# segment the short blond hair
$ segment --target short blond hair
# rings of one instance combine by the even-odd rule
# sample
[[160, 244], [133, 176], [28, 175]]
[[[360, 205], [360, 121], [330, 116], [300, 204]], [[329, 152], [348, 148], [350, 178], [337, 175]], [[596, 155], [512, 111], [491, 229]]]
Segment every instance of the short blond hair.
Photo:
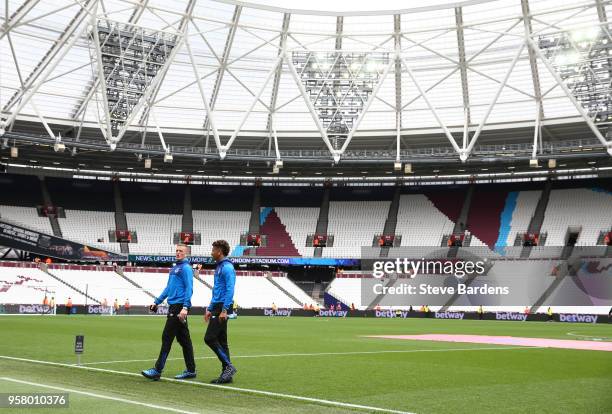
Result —
[[185, 247], [186, 251], [186, 255], [190, 255], [191, 254], [191, 250], [190, 246], [187, 245], [183, 243], [179, 243], [175, 246], [178, 247]]

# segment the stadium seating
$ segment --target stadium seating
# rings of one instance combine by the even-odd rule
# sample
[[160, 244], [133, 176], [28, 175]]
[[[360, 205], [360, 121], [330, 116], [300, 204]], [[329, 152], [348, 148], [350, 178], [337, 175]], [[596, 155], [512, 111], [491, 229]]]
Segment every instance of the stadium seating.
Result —
[[32, 207], [11, 206], [7, 205], [0, 205], [0, 218], [2, 218], [24, 226], [41, 232], [46, 234], [53, 235], [53, 233], [49, 219], [46, 217], [39, 217], [36, 208]]
[[350, 275], [340, 275], [335, 278], [327, 288], [327, 292], [335, 298], [348, 306], [354, 305], [356, 309], [364, 309], [370, 304], [362, 303], [361, 278], [347, 277]]
[[272, 279], [278, 284], [286, 291], [298, 300], [302, 304], [310, 304], [314, 302], [313, 298], [307, 294], [291, 280], [285, 276], [276, 276]]
[[480, 186], [476, 186], [473, 194], [467, 219], [467, 228], [472, 234], [471, 246], [481, 246], [485, 245], [493, 248], [499, 236], [500, 222], [505, 205], [506, 200], [509, 192], [503, 189], [499, 190], [498, 187]]
[[9, 304], [41, 304], [44, 297], [46, 294], [49, 299], [57, 294], [57, 289], [56, 284], [59, 282], [52, 283], [48, 276], [35, 269], [25, 269], [15, 274], [2, 275], [0, 278], [0, 303]]
[[315, 233], [319, 212], [319, 208], [307, 207], [276, 207], [274, 210], [290, 235], [294, 245], [298, 251], [300, 256], [307, 257], [312, 257], [314, 252], [313, 247], [306, 247], [306, 239], [309, 234]]
[[397, 219], [397, 225], [395, 233], [402, 236], [401, 246], [434, 246], [439, 247], [445, 234], [453, 233], [454, 223], [445, 215], [440, 211], [434, 205], [424, 194], [405, 194], [400, 196], [399, 208]]
[[[274, 302], [280, 308], [300, 308], [301, 304], [296, 303], [283, 292], [275, 286], [263, 276], [237, 276], [234, 299], [240, 308], [270, 308]], [[203, 278], [212, 285], [215, 277], [211, 274], [205, 274]]]
[[[148, 268], [128, 267], [124, 269], [124, 275], [147, 291], [156, 296], [160, 295], [167, 284], [168, 278], [168, 268]], [[211, 290], [201, 282], [194, 279], [193, 284], [192, 306], [207, 306], [211, 298]], [[153, 299], [151, 297], [147, 297], [145, 305], [151, 303]]]
[[323, 248], [323, 256], [328, 257], [351, 258], [358, 258], [361, 254], [361, 246], [372, 246], [374, 235], [382, 233], [389, 209], [390, 201], [330, 201], [328, 221], [328, 234], [334, 235], [334, 246]]
[[[167, 284], [169, 268], [124, 267], [123, 273], [127, 279], [123, 278], [109, 266], [102, 267], [73, 265], [54, 264], [49, 267], [49, 272], [60, 280], [55, 279], [31, 263], [23, 263], [28, 267], [16, 267], [10, 262], [0, 262], [0, 303], [41, 304], [47, 287], [49, 297], [54, 296], [58, 304], [63, 304], [68, 297], [72, 298], [74, 304], [92, 303], [93, 301], [60, 281], [62, 281], [87, 294], [100, 302], [105, 298], [110, 305], [116, 298], [122, 306], [127, 298], [131, 305], [149, 305], [154, 299], [146, 292], [159, 296]], [[235, 290], [235, 302], [242, 308], [270, 308], [274, 302], [279, 308], [301, 308], [304, 303], [314, 303], [313, 299], [309, 296], [283, 274], [279, 272], [268, 273], [278, 285], [299, 301], [299, 304], [266, 278], [266, 273], [259, 271], [238, 271]], [[199, 280], [194, 280], [194, 290], [192, 300], [192, 306], [208, 306], [211, 298], [211, 289]], [[199, 277], [211, 286], [214, 284], [214, 270], [201, 270]]]
[[[274, 301], [278, 307], [295, 308], [301, 307], [264, 277], [262, 272], [245, 272], [237, 271], [237, 277], [235, 291], [235, 302], [242, 308], [259, 308], [270, 307]], [[138, 284], [155, 295], [159, 295], [165, 287], [168, 277], [168, 269], [126, 268], [125, 275]], [[191, 303], [195, 306], [206, 306], [210, 303], [211, 295], [211, 290], [200, 281], [194, 279], [194, 291]], [[286, 290], [298, 299], [313, 302], [311, 298], [284, 276], [277, 276], [273, 279]], [[210, 270], [200, 272], [200, 278], [212, 286], [214, 282], [214, 273]]]
[[[34, 266], [30, 267], [6, 267], [4, 262], [0, 262], [0, 287], [8, 285], [12, 287], [0, 293], [0, 303], [7, 304], [42, 304], [45, 294], [46, 288], [48, 298], [54, 297], [57, 304], [62, 304], [70, 297], [74, 304], [84, 304], [92, 301], [87, 299], [83, 295], [67, 286]], [[23, 281], [18, 287], [14, 286], [21, 281]]]
[[[354, 303], [356, 309], [364, 309], [371, 304], [362, 302], [362, 278], [367, 277], [372, 277], [366, 272], [355, 271], [338, 273], [332, 281], [326, 292], [336, 299], [348, 306]], [[610, 308], [609, 306], [554, 306], [552, 310], [556, 313], [607, 314]], [[508, 312], [517, 312], [522, 313], [526, 306], [515, 306], [505, 305], [503, 306], [484, 306], [487, 312], [497, 311]], [[457, 304], [449, 307], [447, 311], [476, 311], [479, 306]], [[521, 262], [523, 266], [538, 266], [544, 269], [549, 269], [552, 262], [539, 260], [528, 263]], [[506, 272], [510, 269], [516, 269], [517, 262], [511, 260], [502, 262], [501, 266], [505, 267]], [[383, 309], [408, 309], [410, 306], [379, 306]], [[535, 311], [541, 313], [546, 312], [547, 306], [542, 306]], [[429, 306], [431, 311], [435, 312], [441, 308], [441, 306]], [[421, 304], [414, 304], [413, 309], [418, 309]]]
[[52, 265], [49, 270], [50, 273], [80, 290], [101, 302], [105, 299], [110, 305], [116, 298], [122, 306], [127, 298], [132, 305], [140, 304], [141, 305], [151, 303], [152, 299], [141, 290], [131, 284], [116, 273], [112, 271], [86, 270], [69, 270], [61, 266], [56, 265]]
[[211, 251], [211, 245], [216, 240], [223, 239], [228, 242], [232, 250], [239, 245], [240, 239], [240, 235], [248, 231], [250, 215], [250, 211], [233, 211], [193, 210], [193, 222], [194, 232], [201, 232], [201, 245], [196, 245], [192, 246], [192, 254], [209, 256]]
[[268, 210], [264, 208], [263, 216], [263, 223], [261, 223], [260, 232], [261, 235], [266, 236], [267, 241], [266, 246], [258, 247], [255, 252], [259, 256], [277, 256], [292, 257], [299, 256], [299, 253], [294, 244], [294, 242], [287, 231], [286, 227], [281, 221], [274, 209]]
[[[508, 234], [500, 229], [500, 236], [496, 245], [503, 246], [513, 246], [517, 233], [523, 233], [527, 231], [531, 220], [534, 214], [541, 195], [541, 191], [522, 191], [517, 193], [516, 197], [512, 196], [514, 206], [513, 204], [508, 210], [508, 214], [511, 214], [509, 226]], [[502, 217], [502, 226], [508, 224], [504, 222], [504, 217]], [[506, 213], [506, 209], [502, 215]], [[509, 204], [507, 200], [506, 205]]]
[[126, 213], [128, 228], [132, 231], [137, 232], [137, 236], [138, 242], [130, 244], [130, 252], [136, 254], [149, 254], [174, 255], [175, 251], [173, 240], [173, 234], [181, 231], [181, 226], [182, 216], [174, 214], [154, 214], [132, 213]]
[[[115, 220], [114, 213], [103, 211], [71, 210], [65, 210], [66, 218], [60, 218], [59, 221], [63, 236], [67, 239], [77, 241], [95, 247], [116, 252], [120, 250], [119, 243], [109, 243], [109, 230], [115, 230]], [[106, 242], [98, 242], [98, 239], [102, 239]]]
[[[475, 184], [466, 227], [472, 234], [470, 246], [488, 248], [482, 256], [493, 257], [499, 254], [517, 258], [521, 249], [512, 249], [516, 235], [526, 231], [542, 192], [543, 182], [501, 185]], [[540, 232], [549, 233], [544, 246], [563, 246], [570, 226], [580, 231], [576, 246], [591, 246], [598, 243], [601, 231], [612, 229], [612, 195], [605, 181], [554, 182]], [[122, 182], [120, 186], [129, 229], [137, 232], [138, 242], [130, 245], [130, 253], [174, 255], [173, 234], [181, 231], [185, 186], [165, 183]], [[374, 235], [382, 233], [394, 190], [394, 186], [362, 187], [331, 187], [328, 220], [328, 233], [334, 235], [334, 245], [323, 249], [323, 257], [359, 258], [361, 246], [371, 246]], [[314, 249], [306, 246], [306, 237], [315, 232], [324, 188], [300, 186], [275, 187], [265, 186], [260, 188], [262, 200], [263, 211], [270, 210], [269, 219], [263, 221], [262, 232], [268, 236], [268, 246], [256, 250], [258, 255], [313, 257]], [[403, 187], [398, 209], [396, 233], [402, 235], [401, 248], [390, 248], [389, 255], [393, 257], [405, 254], [404, 247], [418, 247], [418, 253], [429, 254], [427, 247], [439, 248], [444, 236], [452, 232], [459, 217], [467, 186]], [[111, 251], [119, 250], [119, 244], [108, 242], [108, 231], [115, 228], [113, 189], [114, 182], [107, 180], [72, 180], [48, 177], [44, 180], [55, 205], [64, 208], [67, 217], [58, 219], [64, 237]], [[201, 234], [202, 244], [193, 246], [193, 255], [209, 255], [212, 241], [219, 239], [227, 239], [234, 255], [243, 255], [244, 246], [239, 247], [240, 235], [248, 231], [254, 188], [247, 186], [192, 185], [193, 231]], [[4, 190], [0, 196], [0, 217], [52, 235], [49, 218], [37, 216], [35, 206], [42, 204], [39, 177], [5, 174], [0, 179]], [[535, 249], [531, 257], [558, 257], [556, 250], [547, 252]], [[101, 201], [94, 200], [99, 192]]]
[[612, 227], [612, 193], [601, 190], [581, 188], [579, 189], [555, 189], [551, 192], [541, 231], [547, 233], [545, 246], [564, 246], [569, 226], [581, 228], [576, 245], [595, 245], [601, 231]]

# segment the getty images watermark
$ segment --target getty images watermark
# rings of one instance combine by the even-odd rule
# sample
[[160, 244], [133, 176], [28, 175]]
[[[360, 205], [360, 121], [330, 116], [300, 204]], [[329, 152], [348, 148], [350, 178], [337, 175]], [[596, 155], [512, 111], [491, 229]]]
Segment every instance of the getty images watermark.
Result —
[[391, 249], [390, 253], [401, 254], [402, 257], [381, 257], [381, 248], [362, 248], [361, 271], [366, 276], [361, 278], [361, 305], [366, 307], [379, 306], [416, 306], [425, 305], [442, 306], [452, 304], [458, 306], [530, 306], [536, 303], [544, 303], [556, 306], [591, 306], [602, 301], [609, 303], [612, 298], [612, 259], [602, 258], [593, 263], [591, 258], [580, 258], [545, 260], [519, 260], [479, 248], [462, 248], [456, 251], [445, 248], [409, 248]]
[[406, 295], [473, 294], [477, 293], [484, 294], [490, 294], [509, 295], [509, 286], [489, 286], [485, 284], [481, 286], [470, 286], [466, 283], [457, 282], [456, 286], [451, 285], [439, 286], [434, 282], [429, 281], [417, 284], [401, 283], [390, 283], [386, 285], [381, 280], [414, 279], [420, 275], [439, 276], [450, 276], [460, 280], [484, 275], [487, 270], [487, 261], [424, 259], [415, 260], [406, 258], [397, 258], [393, 259], [372, 260], [372, 276], [381, 281], [373, 285], [373, 293], [379, 295]]

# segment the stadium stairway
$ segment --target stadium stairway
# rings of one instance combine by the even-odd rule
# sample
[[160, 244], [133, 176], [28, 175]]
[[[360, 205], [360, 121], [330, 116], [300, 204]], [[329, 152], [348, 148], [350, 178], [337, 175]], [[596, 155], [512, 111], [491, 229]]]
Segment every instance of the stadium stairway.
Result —
[[259, 186], [255, 186], [251, 211], [251, 215], [249, 223], [249, 234], [256, 234], [260, 233], [260, 228], [261, 220], [260, 222], [261, 200], [261, 192]]
[[190, 185], [186, 185], [185, 188], [183, 208], [182, 223], [181, 228], [183, 232], [193, 232], [193, 217], [191, 197], [191, 189]]
[[[45, 176], [41, 176], [39, 177], [43, 199], [45, 205], [50, 206], [54, 205], [51, 198], [50, 194], [46, 185]], [[56, 215], [49, 215], [48, 217], [54, 236], [58, 237], [63, 238], [63, 237], [60, 225]]]
[[[116, 230], [128, 230], [127, 219], [123, 207], [119, 182], [115, 181], [113, 183], [113, 187], [115, 210], [115, 224]], [[125, 254], [129, 254], [129, 247], [128, 243], [120, 243], [120, 251]]]
[[263, 247], [257, 247], [256, 252], [257, 256], [272, 256], [295, 257], [299, 257], [300, 255], [285, 227], [281, 222], [276, 212], [272, 209], [263, 220], [263, 223], [260, 228], [260, 234], [265, 235], [267, 239], [267, 244]]
[[123, 267], [118, 265], [115, 269], [115, 273], [134, 286], [149, 296], [155, 299], [156, 297], [154, 294], [147, 290], [125, 275], [123, 271]]
[[571, 276], [575, 276], [580, 265], [580, 261], [570, 259], [566, 261], [561, 262], [557, 268], [557, 275], [545, 291], [541, 295], [535, 303], [530, 309], [530, 313], [534, 313], [542, 306], [546, 303], [549, 298], [562, 283], [567, 276], [572, 277], [573, 282], [583, 291], [587, 291], [588, 290], [584, 287], [580, 278]]
[[276, 282], [271, 275], [266, 275], [266, 279], [285, 294], [287, 296], [297, 304], [300, 308], [303, 304], [293, 295]]
[[322, 285], [320, 282], [315, 282], [312, 291], [311, 296], [315, 301], [319, 301], [321, 298], [323, 292]]
[[[315, 231], [316, 234], [327, 234], [329, 215], [330, 195], [331, 191], [330, 187], [326, 187], [323, 196], [320, 208], [319, 215]], [[314, 257], [322, 257], [323, 249], [322, 247], [316, 247], [314, 250]]]
[[[546, 182], [544, 190], [541, 194], [533, 217], [529, 224], [527, 232], [535, 234], [540, 233], [548, 203], [552, 186], [552, 182], [550, 180]], [[532, 248], [531, 246], [524, 246], [521, 252], [520, 258], [529, 258]], [[545, 241], [541, 239], [542, 246]]]
[[[469, 218], [471, 211], [471, 209], [475, 186], [472, 183], [469, 187], [465, 195], [460, 212], [455, 221], [455, 225], [453, 230], [453, 234], [463, 233], [466, 229]], [[450, 258], [456, 258], [458, 251], [458, 246], [450, 247], [447, 257]], [[469, 242], [466, 242], [466, 245], [469, 245]], [[446, 240], [442, 241], [446, 244]]]
[[[261, 223], [260, 219], [261, 205], [261, 190], [259, 186], [254, 186], [253, 200], [251, 210], [251, 216], [250, 216], [248, 232], [250, 234], [260, 234], [260, 229]], [[245, 249], [243, 254], [250, 256], [257, 256], [257, 248], [252, 248], [250, 249]]]
[[472, 203], [475, 187], [472, 183], [468, 189], [460, 212], [455, 223], [455, 227], [452, 233], [461, 233], [465, 230], [468, 220], [468, 216], [469, 216]]
[[[455, 301], [457, 301], [461, 296], [460, 294], [456, 293], [450, 297], [444, 305], [440, 308], [439, 312], [444, 312], [448, 311], [450, 307], [454, 305]], [[469, 287], [476, 279], [477, 275], [471, 275], [473, 276], [468, 276], [464, 278], [463, 283], [466, 287]]]
[[[383, 235], [394, 235], [397, 227], [397, 220], [399, 208], [401, 191], [400, 190], [400, 186], [397, 186], [394, 194], [393, 199], [390, 205], [387, 217], [383, 231]], [[380, 253], [380, 257], [388, 257], [390, 247], [382, 247]]]
[[[379, 294], [367, 305], [368, 309], [372, 309], [376, 307], [387, 295], [388, 294]], [[398, 279], [396, 278], [392, 278], [388, 279], [384, 286], [386, 288], [392, 287], [396, 283]]]
[[39, 265], [39, 269], [53, 278], [63, 284], [67, 286], [71, 289], [75, 291], [96, 303], [98, 304], [102, 303], [99, 300], [93, 297], [69, 283], [60, 278], [49, 271], [49, 267], [46, 264], [42, 263]]
[[315, 286], [315, 282], [313, 281], [307, 281], [295, 280], [291, 280], [302, 290], [309, 296], [314, 299], [313, 292]]

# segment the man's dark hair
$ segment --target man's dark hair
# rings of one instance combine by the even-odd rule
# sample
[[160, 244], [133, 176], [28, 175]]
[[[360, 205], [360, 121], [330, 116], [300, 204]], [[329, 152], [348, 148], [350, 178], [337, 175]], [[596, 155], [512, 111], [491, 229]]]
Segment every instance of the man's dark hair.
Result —
[[213, 241], [212, 246], [220, 249], [224, 256], [228, 256], [230, 251], [230, 247], [227, 241], [223, 240], [218, 240], [214, 242]]

